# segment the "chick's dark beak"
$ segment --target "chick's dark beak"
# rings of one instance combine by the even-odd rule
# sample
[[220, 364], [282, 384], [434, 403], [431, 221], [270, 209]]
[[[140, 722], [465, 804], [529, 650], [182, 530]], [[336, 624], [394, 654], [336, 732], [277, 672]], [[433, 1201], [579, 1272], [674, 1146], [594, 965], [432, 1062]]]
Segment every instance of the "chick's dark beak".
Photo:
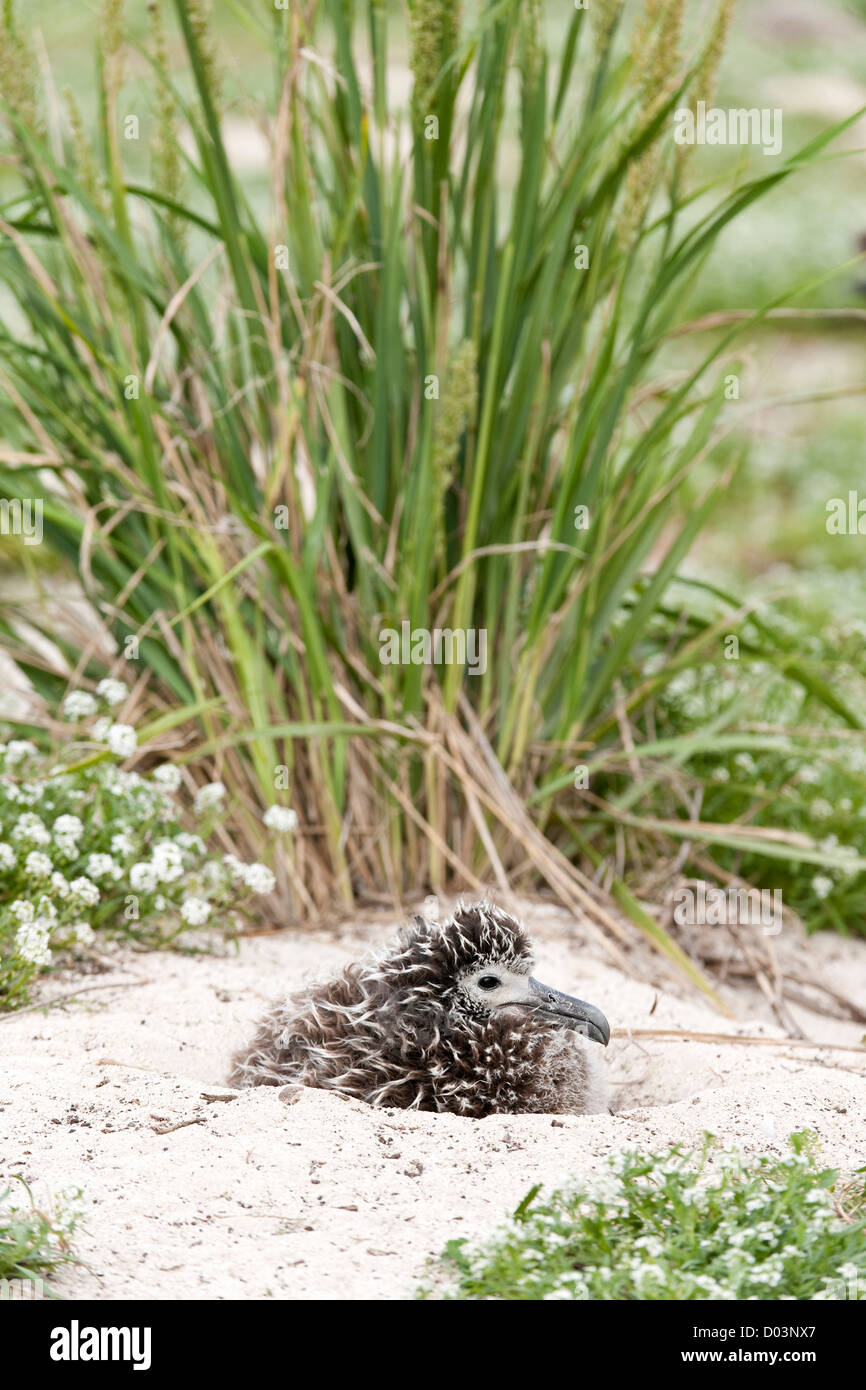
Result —
[[580, 1033], [606, 1047], [610, 1037], [610, 1026], [602, 1012], [591, 1004], [563, 993], [543, 984], [534, 978], [529, 979], [532, 1006], [550, 1016], [551, 1021]]

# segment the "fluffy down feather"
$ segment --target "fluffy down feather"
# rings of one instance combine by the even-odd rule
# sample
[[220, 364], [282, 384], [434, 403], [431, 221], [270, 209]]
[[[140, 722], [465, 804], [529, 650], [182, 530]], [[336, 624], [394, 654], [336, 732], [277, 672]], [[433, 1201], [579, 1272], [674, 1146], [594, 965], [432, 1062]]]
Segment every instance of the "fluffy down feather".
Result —
[[607, 1108], [607, 1088], [600, 1047], [534, 1010], [507, 1007], [486, 1011], [465, 991], [464, 980], [479, 968], [499, 968], [528, 979], [533, 963], [529, 939], [517, 920], [487, 903], [459, 908], [448, 921], [436, 925], [418, 917], [391, 949], [349, 966], [332, 980], [308, 987], [272, 1005], [247, 1044], [233, 1058], [229, 1084], [236, 1087], [295, 1084], [334, 1090], [378, 1106], [456, 1113], [479, 1118], [494, 1113], [593, 1113]]

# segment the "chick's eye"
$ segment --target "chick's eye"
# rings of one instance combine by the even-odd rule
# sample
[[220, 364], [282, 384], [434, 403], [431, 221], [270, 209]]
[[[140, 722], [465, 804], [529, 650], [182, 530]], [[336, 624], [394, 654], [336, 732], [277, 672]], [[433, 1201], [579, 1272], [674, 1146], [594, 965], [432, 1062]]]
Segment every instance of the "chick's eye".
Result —
[[480, 978], [478, 982], [479, 987], [486, 990], [494, 989], [499, 986], [500, 982], [498, 978], [491, 975], [487, 975]]

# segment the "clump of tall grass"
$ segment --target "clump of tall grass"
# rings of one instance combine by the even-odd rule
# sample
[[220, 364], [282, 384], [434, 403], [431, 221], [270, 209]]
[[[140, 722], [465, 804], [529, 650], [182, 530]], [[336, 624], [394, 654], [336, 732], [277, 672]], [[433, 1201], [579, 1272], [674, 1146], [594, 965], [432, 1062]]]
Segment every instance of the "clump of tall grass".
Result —
[[[719, 335], [688, 371], [671, 376], [657, 364], [667, 334], [682, 323], [688, 290], [722, 227], [820, 153], [832, 133], [693, 213], [671, 133], [674, 106], [707, 93], [730, 3], [693, 52], [681, 45], [681, 0], [652, 0], [645, 43], [622, 48], [616, 3], [574, 11], [555, 57], [548, 52], [535, 4], [486, 0], [472, 14], [442, 0], [414, 0], [410, 7], [412, 94], [405, 111], [391, 99], [388, 6], [324, 0], [246, 20], [275, 51], [274, 97], [263, 114], [271, 148], [267, 207], [244, 186], [228, 156], [217, 53], [200, 3], [173, 0], [189, 83], [176, 81], [167, 66], [162, 4], [148, 50], [154, 108], [130, 113], [122, 98], [120, 4], [98, 52], [99, 126], [93, 137], [32, 83], [8, 86], [3, 108], [11, 139], [0, 226], [0, 285], [8, 311], [0, 337], [0, 487], [9, 499], [44, 498], [44, 543], [77, 572], [90, 612], [60, 597], [10, 607], [0, 621], [7, 648], [46, 700], [119, 666], [154, 712], [188, 711], [180, 762], [198, 760], [237, 790], [236, 845], [255, 854], [260, 810], [280, 789], [303, 823], [287, 879], [293, 916], [309, 918], [334, 902], [493, 882], [504, 892], [546, 880], [563, 901], [621, 935], [591, 872], [604, 876], [617, 819], [606, 810], [607, 843], [593, 848], [574, 824], [574, 769], [589, 752], [652, 742], [657, 701], [676, 674], [720, 655], [720, 638], [741, 620], [735, 603], [720, 617], [668, 606], [666, 593], [731, 476], [727, 459], [685, 509], [682, 487], [732, 425], [723, 390], [740, 324]], [[487, 633], [484, 669], [381, 662], [382, 632], [409, 630]], [[695, 978], [685, 955], [636, 903], [615, 874], [620, 906]], [[150, 181], [133, 172], [125, 133], [132, 114], [153, 157]], [[22, 40], [7, 7], [0, 62], [15, 70]], [[769, 642], [763, 660], [786, 662]]]

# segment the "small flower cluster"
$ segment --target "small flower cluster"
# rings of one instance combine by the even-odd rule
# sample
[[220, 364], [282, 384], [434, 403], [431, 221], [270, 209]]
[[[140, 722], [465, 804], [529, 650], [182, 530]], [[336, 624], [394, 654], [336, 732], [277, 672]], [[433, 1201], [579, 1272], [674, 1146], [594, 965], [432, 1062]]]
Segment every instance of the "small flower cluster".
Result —
[[[78, 764], [68, 771], [26, 739], [0, 743], [0, 1009], [21, 1005], [34, 976], [53, 962], [56, 953], [90, 946], [98, 930], [122, 934], [154, 946], [174, 940], [183, 930], [208, 926], [236, 932], [241, 914], [253, 896], [272, 893], [277, 881], [266, 863], [244, 863], [234, 855], [212, 853], [205, 842], [225, 807], [228, 792], [220, 781], [201, 786], [192, 799], [198, 834], [182, 829], [179, 799], [182, 777], [179, 767], [166, 762], [144, 775], [117, 766], [137, 748], [136, 730], [100, 714], [100, 700], [110, 707], [125, 702], [128, 692], [121, 681], [105, 680], [97, 688], [98, 700], [87, 692], [73, 691], [62, 704], [65, 718], [79, 722], [97, 716], [89, 729], [79, 728], [78, 738], [105, 743], [109, 756], [88, 764], [74, 749]], [[294, 810], [272, 805], [262, 818], [271, 832], [292, 832], [298, 823]]]
[[839, 1173], [817, 1168], [814, 1136], [804, 1133], [790, 1136], [792, 1155], [782, 1159], [766, 1156], [747, 1162], [734, 1153], [715, 1153], [711, 1135], [697, 1161], [676, 1146], [665, 1155], [620, 1154], [608, 1161], [607, 1170], [583, 1187], [561, 1190], [540, 1201], [535, 1187], [520, 1204], [510, 1224], [488, 1244], [476, 1246], [457, 1240], [447, 1247], [445, 1257], [457, 1276], [443, 1291], [446, 1298], [623, 1300], [866, 1299], [866, 1211], [842, 1212], [836, 1197]]

